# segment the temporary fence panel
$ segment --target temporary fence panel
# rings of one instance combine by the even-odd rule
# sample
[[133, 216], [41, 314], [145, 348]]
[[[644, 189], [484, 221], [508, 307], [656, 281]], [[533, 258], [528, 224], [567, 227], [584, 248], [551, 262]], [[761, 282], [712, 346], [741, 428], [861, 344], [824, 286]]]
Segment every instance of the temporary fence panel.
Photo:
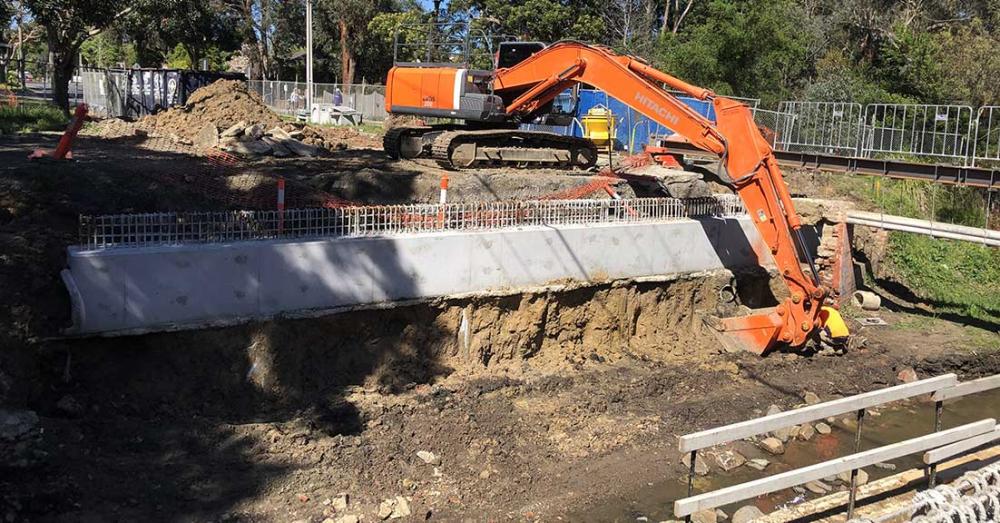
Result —
[[[385, 103], [385, 87], [381, 85], [372, 85], [362, 84], [348, 85], [329, 83], [313, 83], [313, 103], [346, 106], [359, 112], [364, 120], [382, 121], [386, 118]], [[249, 81], [249, 88], [260, 96], [263, 102], [276, 112], [287, 115], [306, 115], [306, 82], [269, 80], [261, 81]]]
[[972, 132], [975, 123], [972, 108], [968, 106], [958, 105], [876, 104], [869, 104], [866, 108], [866, 117], [863, 133], [862, 156], [869, 157], [889, 155], [902, 155], [920, 158], [941, 158], [963, 163], [968, 161], [971, 150]]
[[754, 120], [764, 137], [773, 148], [779, 150], [784, 150], [783, 137], [788, 133], [787, 128], [790, 124], [793, 115], [777, 111], [755, 108], [752, 112]]
[[781, 149], [788, 151], [817, 152], [847, 156], [854, 156], [860, 152], [860, 130], [863, 120], [862, 106], [856, 103], [836, 102], [784, 101], [779, 104], [779, 112], [789, 116], [780, 140]]
[[972, 156], [971, 165], [975, 166], [982, 162], [1000, 162], [1000, 106], [984, 106], [979, 109], [977, 116], [975, 137]]
[[89, 107], [91, 114], [106, 117], [117, 117], [124, 116], [125, 111], [127, 84], [127, 77], [125, 71], [120, 70], [94, 69], [92, 70], [84, 70], [80, 75], [83, 86], [83, 100]]

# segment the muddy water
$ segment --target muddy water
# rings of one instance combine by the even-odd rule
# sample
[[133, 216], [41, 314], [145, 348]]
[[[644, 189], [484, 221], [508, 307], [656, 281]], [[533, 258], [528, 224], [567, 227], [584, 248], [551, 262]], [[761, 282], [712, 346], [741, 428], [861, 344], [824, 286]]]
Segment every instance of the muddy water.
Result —
[[[694, 493], [710, 491], [846, 455], [854, 452], [853, 416], [839, 416], [833, 424], [832, 434], [817, 435], [809, 442], [795, 441], [787, 444], [785, 454], [780, 456], [766, 455], [751, 447], [737, 447], [749, 458], [762, 457], [772, 461], [765, 471], [757, 471], [745, 466], [727, 473], [717, 468], [711, 456], [706, 459], [713, 469], [708, 476], [696, 478]], [[670, 470], [670, 480], [647, 485], [639, 490], [629, 499], [608, 499], [602, 506], [564, 518], [573, 521], [659, 521], [675, 519], [672, 512], [673, 501], [686, 495], [686, 479], [674, 470]], [[898, 403], [869, 412], [863, 422], [861, 451], [923, 435], [932, 431], [934, 424], [934, 404], [927, 400]], [[1000, 389], [946, 402], [941, 427], [948, 428], [989, 417], [1000, 418]], [[798, 494], [790, 489], [752, 500], [722, 508], [730, 516], [740, 506], [752, 503], [765, 512], [818, 496], [811, 493]], [[903, 470], [920, 466], [920, 453], [893, 461], [896, 471], [873, 467], [865, 468], [872, 480], [891, 475]], [[841, 483], [833, 483], [834, 488], [838, 488]]]

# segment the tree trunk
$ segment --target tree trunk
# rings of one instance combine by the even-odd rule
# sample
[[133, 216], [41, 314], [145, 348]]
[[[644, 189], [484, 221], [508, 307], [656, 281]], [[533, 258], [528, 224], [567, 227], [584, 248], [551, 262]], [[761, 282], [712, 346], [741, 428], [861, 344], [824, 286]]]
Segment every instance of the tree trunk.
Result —
[[342, 18], [338, 21], [339, 31], [339, 39], [341, 51], [341, 74], [342, 82], [346, 85], [353, 83], [354, 67], [354, 57], [350, 42], [347, 21]]
[[74, 66], [74, 58], [75, 52], [71, 49], [67, 52], [56, 52], [54, 57], [53, 78], [53, 82], [52, 86], [54, 103], [68, 115], [69, 113], [69, 83], [72, 78]]

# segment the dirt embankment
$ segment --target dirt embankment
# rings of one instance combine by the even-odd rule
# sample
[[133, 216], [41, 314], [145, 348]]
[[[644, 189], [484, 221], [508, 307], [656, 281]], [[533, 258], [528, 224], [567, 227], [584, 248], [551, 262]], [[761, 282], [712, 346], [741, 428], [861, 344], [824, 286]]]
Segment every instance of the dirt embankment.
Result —
[[[75, 242], [78, 214], [218, 209], [244, 190], [231, 182], [239, 175], [274, 172], [304, 186], [371, 203], [434, 200], [441, 171], [415, 162], [390, 162], [376, 151], [337, 151], [330, 158], [260, 161], [241, 165], [241, 174], [217, 173], [190, 155], [148, 150], [143, 136], [117, 140], [82, 138], [76, 163], [39, 166], [24, 161], [24, 150], [46, 143], [0, 141], [0, 285], [10, 298], [0, 305], [0, 407], [26, 414], [10, 426], [29, 427], [10, 439], [0, 430], [0, 516], [33, 521], [311, 521], [357, 514], [376, 522], [383, 502], [410, 520], [550, 520], [632, 495], [650, 483], [682, 475], [675, 435], [760, 415], [770, 404], [797, 405], [806, 389], [826, 399], [895, 384], [898, 370], [913, 365], [922, 377], [954, 369], [973, 377], [1000, 371], [994, 335], [979, 328], [904, 312], [886, 312], [890, 327], [862, 329], [870, 347], [842, 357], [722, 355], [695, 313], [714, 309], [727, 278], [717, 275], [670, 282], [606, 284], [531, 295], [452, 300], [305, 320], [282, 320], [232, 328], [113, 339], [51, 340], [67, 322], [68, 303], [58, 277], [66, 245]], [[451, 197], [465, 201], [529, 196], [583, 184], [588, 173], [490, 171], [454, 174]], [[766, 281], [750, 278], [740, 283], [746, 297], [766, 295]]]

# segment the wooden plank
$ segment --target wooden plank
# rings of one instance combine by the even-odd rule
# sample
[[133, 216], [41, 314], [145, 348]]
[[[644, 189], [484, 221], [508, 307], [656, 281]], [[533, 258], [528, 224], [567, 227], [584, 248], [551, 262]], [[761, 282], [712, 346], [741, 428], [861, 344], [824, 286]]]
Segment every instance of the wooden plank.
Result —
[[933, 401], [942, 401], [982, 392], [1000, 387], [1000, 374], [996, 375], [961, 383], [949, 388], [938, 390], [933, 396]]
[[[828, 521], [834, 518], [816, 519], [816, 515], [828, 512], [838, 508], [846, 510], [849, 492], [841, 491], [778, 510], [753, 521], [757, 523], [786, 523], [794, 521]], [[862, 499], [887, 493], [908, 486], [918, 486], [914, 483], [918, 481], [921, 489], [926, 485], [926, 471], [923, 467], [907, 470], [884, 478], [872, 481], [858, 488], [858, 498]], [[900, 504], [913, 497], [915, 490], [908, 490], [902, 494], [859, 507], [855, 516], [877, 521], [882, 517], [897, 512]], [[945, 472], [956, 478], [966, 465], [975, 462], [993, 461], [1000, 456], [1000, 446], [986, 449], [949, 460], [938, 465], [939, 478]], [[841, 514], [840, 521], [844, 521]], [[956, 472], [951, 469], [960, 470]]]
[[923, 456], [923, 462], [926, 464], [932, 464], [937, 463], [980, 446], [987, 444], [1000, 439], [1000, 428], [996, 428], [995, 430], [964, 440], [926, 452]]
[[859, 453], [850, 455], [733, 486], [675, 501], [674, 512], [676, 517], [688, 516], [698, 511], [717, 507], [799, 485], [833, 475], [938, 447], [994, 430], [997, 422], [991, 418]]
[[780, 413], [686, 435], [679, 438], [679, 450], [684, 453], [769, 432], [787, 427], [859, 410], [886, 403], [930, 393], [953, 386], [958, 382], [955, 374], [946, 374], [940, 376], [835, 400]]

